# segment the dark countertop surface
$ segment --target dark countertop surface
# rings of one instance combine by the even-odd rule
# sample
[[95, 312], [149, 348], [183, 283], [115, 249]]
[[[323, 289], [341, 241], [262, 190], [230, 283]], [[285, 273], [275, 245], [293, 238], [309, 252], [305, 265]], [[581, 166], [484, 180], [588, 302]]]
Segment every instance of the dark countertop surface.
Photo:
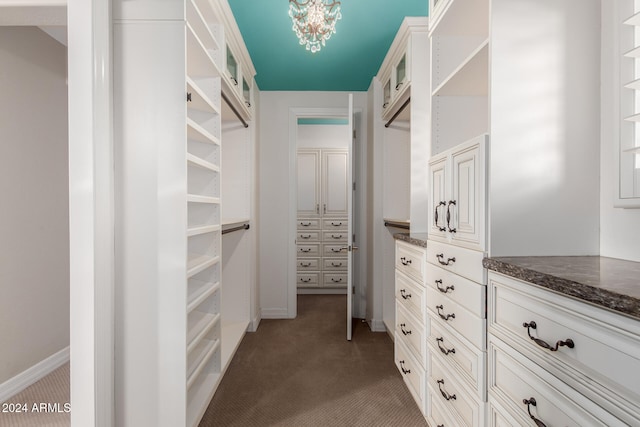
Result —
[[414, 245], [426, 248], [427, 246], [427, 233], [412, 233], [396, 233], [393, 235], [395, 239], [407, 242]]
[[482, 265], [486, 268], [522, 280], [533, 283], [539, 286], [612, 310], [640, 319], [640, 262], [636, 262], [597, 256], [538, 256], [536, 257], [505, 257], [485, 258]]

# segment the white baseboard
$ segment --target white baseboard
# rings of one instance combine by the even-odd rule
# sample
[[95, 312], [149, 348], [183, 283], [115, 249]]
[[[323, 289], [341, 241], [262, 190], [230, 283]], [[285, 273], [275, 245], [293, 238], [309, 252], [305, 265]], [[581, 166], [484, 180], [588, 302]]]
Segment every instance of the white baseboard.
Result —
[[10, 398], [44, 377], [52, 372], [59, 367], [70, 360], [70, 349], [67, 345], [67, 347], [52, 355], [26, 370], [1, 384], [0, 385], [0, 402], [5, 402]]
[[289, 318], [289, 314], [286, 308], [261, 308], [261, 319], [285, 319]]
[[256, 316], [251, 320], [249, 325], [248, 332], [256, 332], [258, 328], [261, 318], [260, 314], [256, 314]]
[[386, 332], [387, 330], [383, 321], [375, 319], [372, 319], [368, 321], [371, 331], [376, 332]]

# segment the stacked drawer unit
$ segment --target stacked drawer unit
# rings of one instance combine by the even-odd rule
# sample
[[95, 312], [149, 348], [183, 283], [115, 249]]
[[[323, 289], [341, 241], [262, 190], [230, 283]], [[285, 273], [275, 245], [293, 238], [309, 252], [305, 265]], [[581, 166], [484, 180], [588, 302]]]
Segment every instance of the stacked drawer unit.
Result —
[[316, 218], [299, 218], [297, 222], [297, 288], [345, 288], [347, 284], [347, 253], [344, 249], [347, 244], [347, 218], [333, 218], [329, 219], [320, 217]]
[[420, 409], [424, 414], [426, 362], [427, 358], [426, 339], [426, 322], [427, 318], [426, 305], [425, 271], [426, 267], [426, 248], [410, 244], [396, 239], [395, 272], [396, 320], [394, 335], [395, 339], [395, 362], [402, 375], [407, 386]]
[[485, 253], [486, 209], [486, 149], [489, 137], [482, 135], [432, 157], [429, 164], [430, 182], [429, 238], [427, 243], [426, 286], [427, 314], [427, 365], [425, 416], [432, 426], [483, 427], [486, 421], [486, 274], [482, 262]]
[[489, 276], [489, 336], [488, 377], [489, 425], [631, 426], [640, 424], [640, 321], [557, 294], [523, 281], [490, 271]]

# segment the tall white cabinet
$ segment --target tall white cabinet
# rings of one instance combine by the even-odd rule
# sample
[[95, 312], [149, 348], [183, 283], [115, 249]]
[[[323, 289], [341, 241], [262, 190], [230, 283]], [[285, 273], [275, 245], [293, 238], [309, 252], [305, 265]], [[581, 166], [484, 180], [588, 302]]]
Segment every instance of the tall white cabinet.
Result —
[[337, 148], [300, 148], [297, 154], [297, 190], [298, 210], [296, 244], [297, 254], [297, 285], [299, 290], [335, 289], [344, 290], [347, 284], [347, 252], [342, 249], [346, 247], [348, 224], [348, 193], [351, 187], [348, 181], [349, 155], [347, 149]]
[[[224, 272], [223, 223], [223, 93], [228, 92], [224, 69], [232, 17], [227, 3], [202, 0], [176, 0], [153, 8], [143, 1], [115, 1], [113, 18], [114, 111], [116, 230], [115, 359], [116, 425], [194, 426], [198, 424], [229, 362], [249, 323], [252, 287], [246, 286], [239, 291]], [[243, 92], [229, 95], [237, 105], [243, 98]]]

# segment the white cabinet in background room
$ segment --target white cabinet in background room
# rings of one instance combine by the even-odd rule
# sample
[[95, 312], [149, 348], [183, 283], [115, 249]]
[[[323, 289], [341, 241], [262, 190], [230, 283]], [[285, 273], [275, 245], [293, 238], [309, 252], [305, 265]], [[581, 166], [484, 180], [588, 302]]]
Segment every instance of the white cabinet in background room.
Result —
[[523, 425], [531, 424], [532, 417], [547, 425], [578, 426], [619, 426], [640, 425], [640, 323], [635, 319], [593, 306], [549, 291], [529, 283], [489, 271], [488, 319], [489, 345], [488, 362], [489, 411], [491, 423], [498, 413], [516, 420]]
[[396, 240], [395, 261], [395, 279], [396, 311], [395, 316], [396, 322], [394, 334], [395, 338], [395, 362], [406, 384], [418, 406], [423, 414], [426, 395], [426, 368], [427, 350], [426, 346], [427, 318], [425, 299], [426, 295], [425, 282], [426, 254], [425, 248]]
[[299, 149], [297, 156], [297, 170], [298, 212], [296, 242], [297, 254], [297, 285], [299, 289], [345, 289], [347, 284], [347, 252], [343, 250], [347, 241], [348, 216], [347, 199], [350, 186], [347, 181], [348, 165], [348, 153], [346, 149]]

